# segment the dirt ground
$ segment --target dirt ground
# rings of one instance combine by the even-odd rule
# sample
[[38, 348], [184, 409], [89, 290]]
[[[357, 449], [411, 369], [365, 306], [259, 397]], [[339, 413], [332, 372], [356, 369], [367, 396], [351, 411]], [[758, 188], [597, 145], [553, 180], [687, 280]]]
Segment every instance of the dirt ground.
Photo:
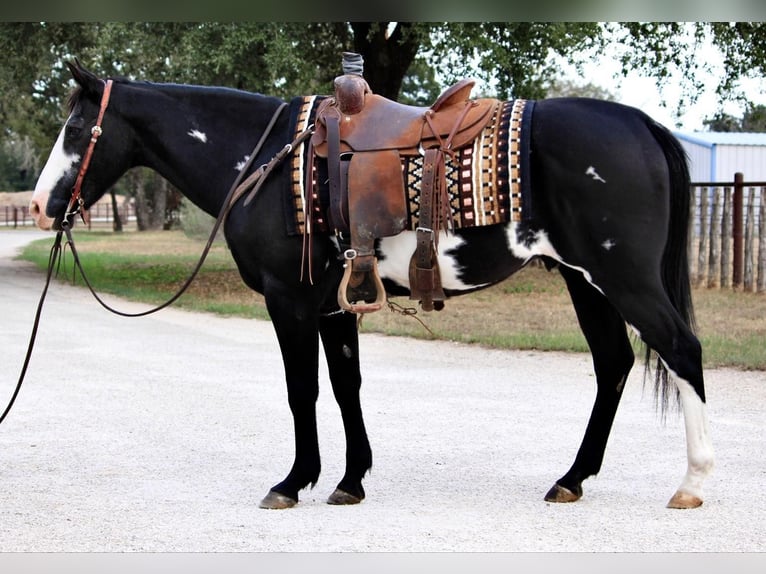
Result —
[[[343, 430], [323, 364], [320, 368], [320, 394], [317, 410], [323, 472], [316, 488], [302, 492], [299, 506], [287, 511], [260, 511], [258, 501], [289, 469], [292, 458], [292, 431], [281, 360], [272, 326], [266, 321], [226, 318], [171, 309], [138, 320], [115, 317], [102, 310], [82, 288], [56, 283], [50, 289], [32, 362], [15, 407], [0, 429], [0, 550], [4, 552], [132, 553], [153, 552], [319, 552], [323, 553], [520, 552], [762, 552], [766, 502], [757, 495], [766, 476], [764, 461], [766, 381], [763, 373], [711, 368], [705, 373], [717, 466], [706, 484], [706, 503], [697, 510], [673, 511], [664, 507], [686, 468], [683, 421], [672, 413], [664, 423], [655, 411], [651, 391], [643, 388], [640, 368], [631, 373], [600, 474], [586, 482], [583, 500], [566, 506], [544, 503], [543, 494], [571, 463], [586, 424], [596, 386], [588, 354], [492, 350], [453, 343], [363, 334], [360, 341], [364, 376], [362, 400], [375, 463], [365, 482], [368, 498], [356, 507], [332, 507], [324, 502], [342, 475], [345, 456]], [[4, 406], [18, 376], [42, 283], [41, 274], [26, 263], [12, 259], [13, 246], [0, 247], [0, 393]], [[129, 312], [147, 307], [109, 297], [108, 301]], [[0, 236], [20, 246], [22, 232], [5, 231]]]

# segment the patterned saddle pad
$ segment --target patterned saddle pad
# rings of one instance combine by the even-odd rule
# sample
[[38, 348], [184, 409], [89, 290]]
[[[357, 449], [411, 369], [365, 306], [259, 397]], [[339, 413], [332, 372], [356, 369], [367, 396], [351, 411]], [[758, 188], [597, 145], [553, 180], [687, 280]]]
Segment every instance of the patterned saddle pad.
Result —
[[[476, 140], [456, 151], [456, 160], [446, 156], [446, 176], [454, 229], [497, 224], [519, 221], [528, 214], [530, 207], [529, 188], [529, 128], [535, 101], [518, 99], [504, 102]], [[308, 144], [304, 144], [291, 157], [289, 191], [286, 203], [288, 234], [303, 234], [306, 224], [308, 200], [305, 196], [304, 182], [309, 168], [313, 181], [313, 195], [311, 222], [313, 232], [329, 232], [326, 213], [329, 202], [328, 178], [326, 160], [316, 157], [309, 167]], [[416, 229], [419, 217], [420, 184], [422, 176], [423, 156], [401, 156], [401, 162], [408, 202], [408, 229]], [[290, 102], [292, 135], [296, 135], [312, 125], [318, 105], [325, 96], [301, 96]]]

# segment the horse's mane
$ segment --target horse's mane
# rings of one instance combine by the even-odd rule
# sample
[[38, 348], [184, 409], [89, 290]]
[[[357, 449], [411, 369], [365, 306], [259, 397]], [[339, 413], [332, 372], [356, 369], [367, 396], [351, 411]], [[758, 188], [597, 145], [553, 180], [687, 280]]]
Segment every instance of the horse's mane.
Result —
[[[118, 76], [110, 78], [116, 83], [139, 85], [151, 85], [163, 88], [167, 90], [195, 88], [211, 92], [222, 92], [235, 93], [247, 96], [256, 96], [264, 98], [279, 99], [272, 96], [267, 96], [257, 92], [249, 92], [244, 90], [220, 86], [210, 86], [186, 84], [168, 83], [156, 83], [144, 81], [137, 81], [124, 77]], [[78, 84], [69, 95], [66, 103], [69, 114], [81, 99], [85, 90], [82, 86]]]
[[80, 100], [83, 90], [81, 86], [78, 84], [70, 94], [67, 100], [67, 109], [70, 114], [79, 100]]

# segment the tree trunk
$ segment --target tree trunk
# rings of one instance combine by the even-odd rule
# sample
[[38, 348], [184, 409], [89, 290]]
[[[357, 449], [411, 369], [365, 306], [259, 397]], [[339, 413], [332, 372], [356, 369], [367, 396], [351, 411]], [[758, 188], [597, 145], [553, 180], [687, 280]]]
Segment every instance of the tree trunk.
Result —
[[364, 76], [373, 92], [390, 99], [397, 100], [402, 86], [403, 79], [418, 51], [420, 43], [414, 35], [408, 34], [412, 27], [411, 23], [399, 21], [389, 37], [388, 33], [387, 22], [350, 22], [354, 33], [354, 50], [364, 58]]
[[113, 232], [122, 232], [123, 228], [122, 221], [120, 215], [115, 193], [114, 188], [110, 188], [111, 201], [111, 205], [113, 214]]
[[129, 172], [131, 193], [135, 199], [137, 227], [139, 231], [154, 230], [162, 229], [165, 223], [168, 187], [168, 183], [159, 175], [149, 169], [137, 169]]

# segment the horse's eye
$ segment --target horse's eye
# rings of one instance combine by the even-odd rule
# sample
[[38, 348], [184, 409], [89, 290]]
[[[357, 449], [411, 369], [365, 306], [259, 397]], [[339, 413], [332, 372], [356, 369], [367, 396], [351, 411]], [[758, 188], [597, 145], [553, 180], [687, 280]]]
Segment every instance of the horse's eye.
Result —
[[83, 130], [84, 122], [82, 118], [73, 118], [66, 124], [65, 134], [65, 138], [70, 141], [79, 138]]

